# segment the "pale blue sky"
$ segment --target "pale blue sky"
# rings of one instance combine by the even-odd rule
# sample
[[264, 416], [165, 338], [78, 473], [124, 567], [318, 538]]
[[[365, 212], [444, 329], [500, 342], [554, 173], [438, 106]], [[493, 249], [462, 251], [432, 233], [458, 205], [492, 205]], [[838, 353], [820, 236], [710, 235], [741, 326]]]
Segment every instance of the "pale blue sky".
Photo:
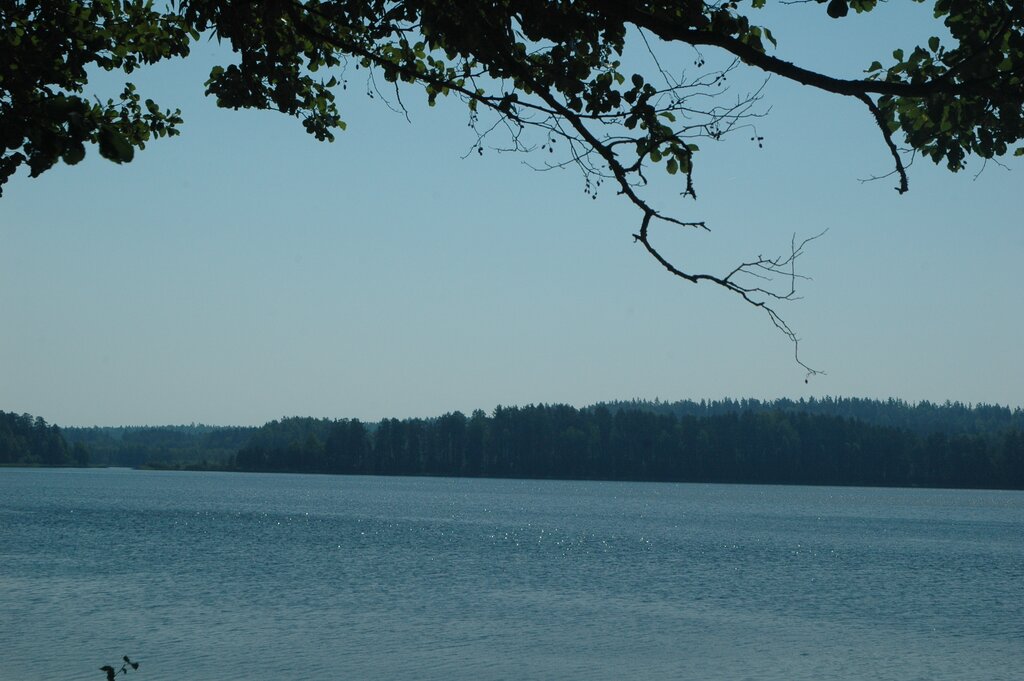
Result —
[[[766, 89], [763, 150], [743, 134], [703, 149], [697, 163], [698, 203], [682, 203], [676, 186], [660, 179], [651, 190], [652, 201], [711, 224], [713, 233], [680, 233], [660, 227], [655, 239], [675, 258], [695, 269], [720, 272], [742, 259], [783, 250], [792, 236], [830, 231], [810, 248], [800, 268], [815, 279], [802, 287], [804, 299], [780, 309], [802, 337], [803, 360], [827, 373], [806, 383], [787, 342], [762, 315], [720, 290], [673, 280], [632, 241], [637, 212], [610, 191], [591, 201], [577, 172], [535, 173], [510, 154], [461, 157], [473, 142], [462, 105], [452, 100], [429, 110], [407, 91], [413, 125], [365, 97], [357, 75], [341, 101], [349, 129], [333, 144], [318, 144], [293, 120], [269, 113], [220, 111], [201, 93], [216, 46], [203, 43], [189, 62], [162, 66], [134, 78], [144, 95], [184, 109], [183, 136], [156, 142], [122, 168], [91, 155], [77, 168], [60, 167], [38, 179], [17, 176], [0, 202], [0, 409], [37, 414], [62, 425], [183, 423], [252, 424], [294, 414], [374, 420], [534, 402], [588, 403], [616, 398], [789, 397], [838, 395], [1024, 404], [1024, 328], [1019, 270], [1024, 250], [1019, 207], [1023, 163], [954, 175], [919, 159], [910, 170], [911, 192], [900, 198], [891, 179], [862, 185], [857, 179], [889, 170], [887, 151], [864, 107], [774, 79]], [[886, 6], [874, 22], [826, 22], [818, 5], [781, 8], [773, 28], [780, 41], [779, 55], [848, 75], [917, 36], [932, 34], [917, 5]]]

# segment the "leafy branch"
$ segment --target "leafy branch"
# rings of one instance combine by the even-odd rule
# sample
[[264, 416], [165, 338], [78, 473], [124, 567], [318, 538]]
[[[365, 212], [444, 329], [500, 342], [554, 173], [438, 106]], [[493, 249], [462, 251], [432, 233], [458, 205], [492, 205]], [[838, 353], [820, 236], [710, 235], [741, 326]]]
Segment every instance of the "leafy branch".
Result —
[[[649, 174], [657, 169], [678, 179], [682, 197], [697, 198], [694, 168], [701, 146], [742, 130], [751, 130], [756, 143], [764, 86], [734, 95], [730, 77], [744, 67], [864, 104], [891, 158], [901, 195], [910, 187], [902, 150], [961, 171], [971, 156], [992, 160], [1024, 150], [1024, 5], [1018, 0], [933, 0], [933, 15], [945, 34], [867, 65], [860, 78], [843, 78], [785, 59], [771, 30], [753, 21], [768, 0], [705, 2], [697, 0], [482, 0], [473, 4], [449, 0], [176, 0], [166, 4], [77, 0], [32, 1], [0, 0], [0, 120], [0, 187], [23, 165], [35, 177], [59, 162], [78, 164], [91, 144], [113, 162], [127, 162], [153, 138], [177, 135], [181, 114], [141, 98], [129, 82], [119, 101], [95, 102], [84, 94], [90, 72], [101, 69], [129, 74], [141, 66], [188, 55], [193, 42], [205, 36], [229, 44], [235, 63], [214, 67], [205, 85], [220, 107], [274, 110], [298, 119], [310, 135], [329, 142], [345, 127], [336, 98], [347, 87], [347, 68], [367, 71], [367, 94], [406, 116], [402, 86], [419, 86], [431, 106], [447, 95], [465, 102], [474, 136], [471, 152], [544, 152], [545, 160], [529, 165], [542, 170], [577, 168], [591, 197], [607, 182], [639, 210], [640, 225], [633, 238], [672, 275], [691, 283], [710, 282], [763, 310], [797, 349], [799, 339], [773, 306], [795, 299], [796, 259], [818, 235], [792, 244], [788, 256], [751, 259], [725, 275], [711, 275], [668, 260], [650, 242], [652, 221], [705, 231], [705, 221], [679, 218], [676, 209], [652, 206], [647, 194]], [[821, 20], [850, 20], [883, 5], [877, 0], [788, 0], [794, 11], [824, 10]], [[695, 74], [673, 71], [656, 52], [663, 47], [693, 49]], [[624, 53], [635, 43], [653, 63], [630, 72]], [[717, 70], [707, 66], [701, 50], [715, 50], [731, 61]]]

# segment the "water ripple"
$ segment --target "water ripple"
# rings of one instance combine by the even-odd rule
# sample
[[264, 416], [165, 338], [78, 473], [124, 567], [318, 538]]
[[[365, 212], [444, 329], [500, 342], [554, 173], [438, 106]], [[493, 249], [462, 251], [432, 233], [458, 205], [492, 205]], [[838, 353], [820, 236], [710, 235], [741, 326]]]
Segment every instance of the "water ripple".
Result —
[[251, 475], [2, 469], [0, 478], [0, 679], [96, 679], [96, 668], [127, 653], [144, 663], [139, 678], [238, 681], [286, 677], [444, 680], [669, 678], [707, 681], [857, 679], [953, 681], [1010, 681], [1024, 662], [1024, 494], [1001, 492]]

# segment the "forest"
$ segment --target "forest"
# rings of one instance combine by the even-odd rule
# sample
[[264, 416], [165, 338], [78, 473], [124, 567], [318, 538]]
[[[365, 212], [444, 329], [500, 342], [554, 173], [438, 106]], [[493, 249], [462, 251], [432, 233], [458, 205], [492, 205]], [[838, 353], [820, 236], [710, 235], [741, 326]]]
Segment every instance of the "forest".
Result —
[[[490, 416], [477, 409], [468, 417], [456, 411], [434, 419], [387, 419], [371, 426], [356, 420], [284, 419], [265, 424], [237, 454], [232, 466], [239, 470], [369, 474], [836, 485], [954, 487], [1024, 489], [1024, 431], [1018, 427], [999, 428], [1004, 423], [1019, 424], [1022, 414], [995, 407], [997, 417], [987, 416], [989, 407], [970, 409], [947, 424], [937, 421], [932, 431], [915, 430], [807, 410], [753, 407], [702, 416], [673, 413], [683, 407], [643, 402], [613, 409], [604, 404], [581, 410], [564, 404], [496, 408]], [[913, 412], [916, 407], [894, 404], [890, 410]], [[940, 413], [960, 414], [959, 407], [940, 407]], [[704, 403], [706, 410], [717, 412], [719, 403]]]
[[58, 426], [49, 424], [41, 417], [34, 417], [29, 414], [17, 414], [0, 411], [0, 465], [9, 464], [59, 466], [84, 466], [89, 464], [88, 450], [82, 445], [69, 446]]
[[200, 424], [162, 426], [63, 428], [63, 434], [69, 442], [86, 448], [93, 463], [99, 465], [162, 468], [193, 467], [201, 469], [222, 467], [250, 438], [257, 429], [253, 427], [223, 427]]
[[35, 416], [0, 413], [0, 464], [95, 465], [274, 472], [751, 483], [1024, 489], [1024, 411], [1000, 406], [839, 398], [817, 400], [619, 401], [578, 408], [566, 405], [497, 406], [490, 415], [478, 409], [469, 416], [457, 411], [434, 418], [385, 419], [373, 424], [354, 419], [281, 418], [258, 428], [204, 426], [58, 428]]

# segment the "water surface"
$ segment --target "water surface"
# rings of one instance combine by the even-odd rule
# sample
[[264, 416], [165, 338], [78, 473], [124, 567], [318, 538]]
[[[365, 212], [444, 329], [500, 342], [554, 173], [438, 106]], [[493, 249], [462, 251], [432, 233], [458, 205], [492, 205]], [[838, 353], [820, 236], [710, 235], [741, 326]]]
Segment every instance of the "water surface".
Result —
[[97, 668], [127, 653], [143, 663], [137, 679], [254, 680], [289, 678], [384, 680], [612, 679], [773, 680], [1009, 681], [1024, 667], [1024, 492], [318, 476], [85, 470], [0, 469], [0, 679], [99, 679]]

